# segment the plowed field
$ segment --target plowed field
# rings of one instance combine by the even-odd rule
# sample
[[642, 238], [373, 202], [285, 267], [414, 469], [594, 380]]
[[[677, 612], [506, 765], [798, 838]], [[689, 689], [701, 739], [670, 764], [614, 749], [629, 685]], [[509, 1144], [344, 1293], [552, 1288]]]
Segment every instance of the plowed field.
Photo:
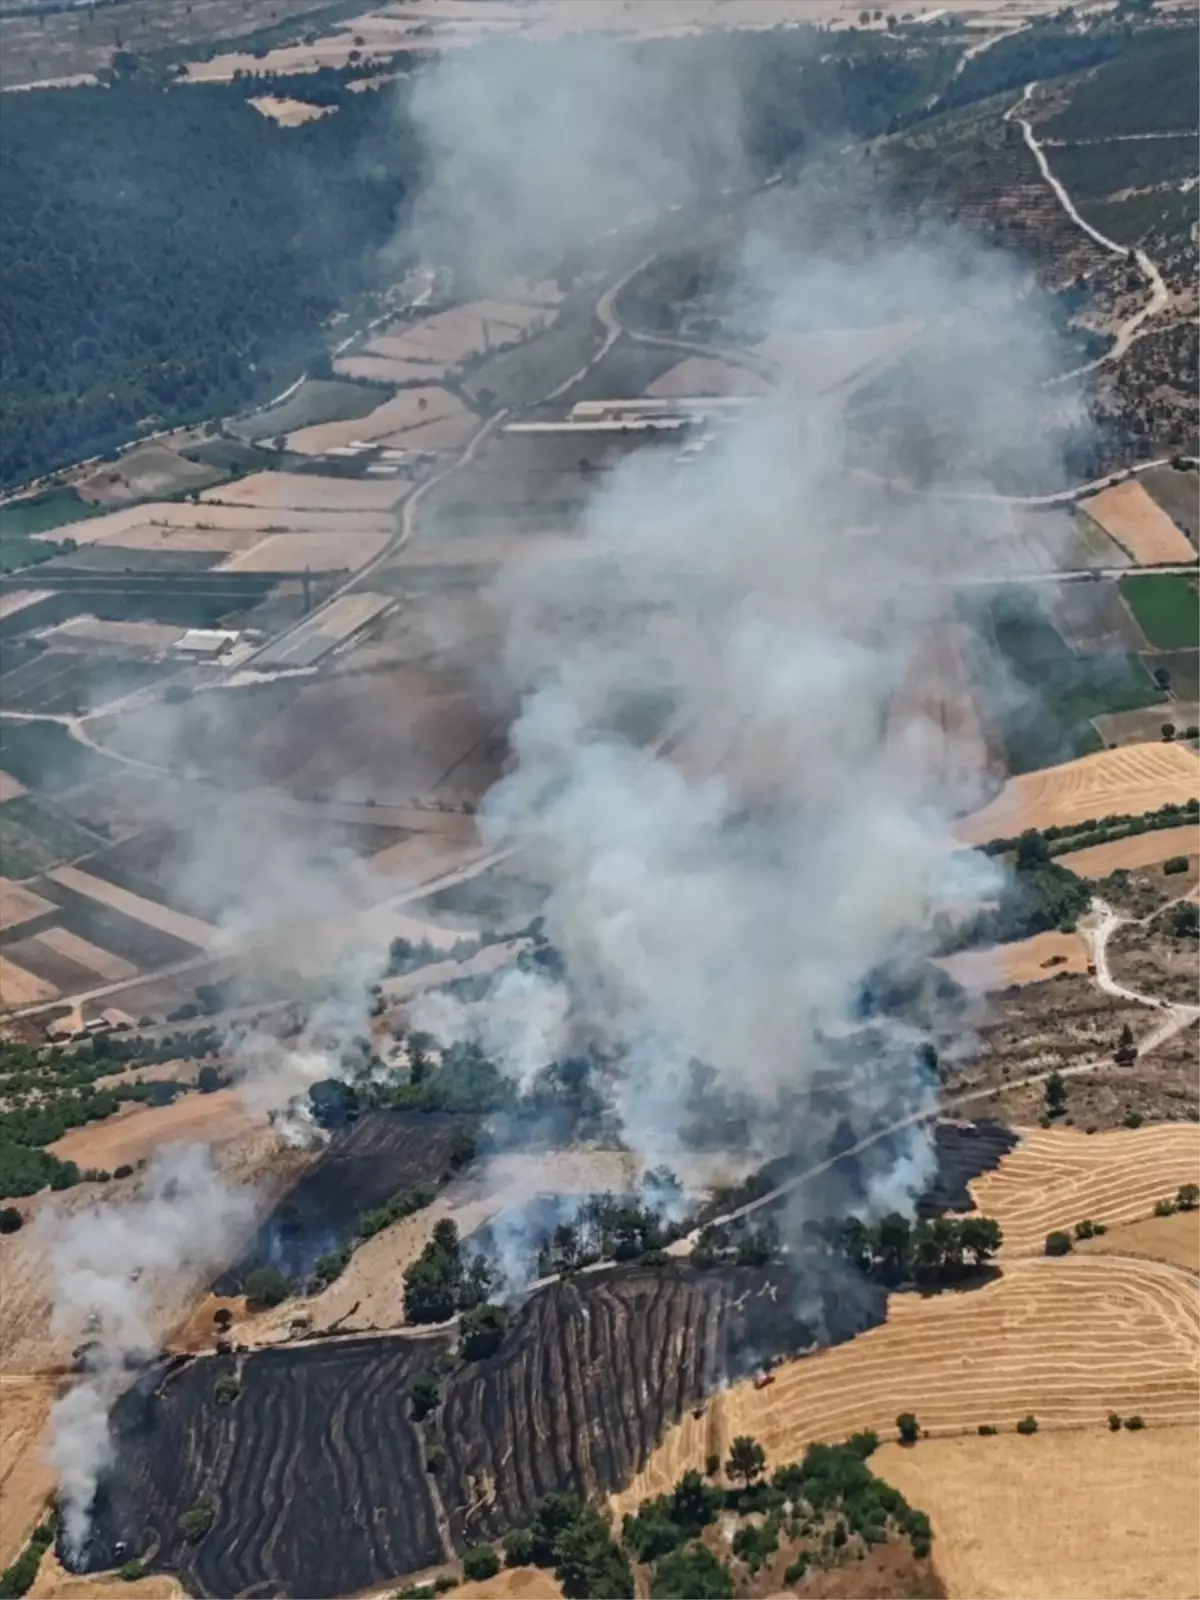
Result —
[[1097, 1436], [1091, 1429], [1020, 1437], [925, 1440], [912, 1450], [888, 1443], [872, 1458], [871, 1467], [930, 1515], [935, 1531], [935, 1563], [951, 1600], [1125, 1600], [1180, 1600], [1200, 1594], [1200, 1550], [1195, 1513], [1196, 1464], [1200, 1441], [1196, 1426], [1175, 1426]]
[[201, 498], [205, 504], [235, 505], [271, 509], [282, 508], [312, 511], [337, 512], [344, 510], [370, 512], [386, 511], [400, 499], [409, 487], [406, 481], [361, 480], [304, 473], [262, 472], [202, 492]]
[[1058, 1229], [1070, 1230], [1078, 1221], [1089, 1219], [1111, 1224], [1149, 1216], [1156, 1201], [1172, 1195], [1180, 1184], [1193, 1181], [1200, 1163], [1200, 1127], [1184, 1123], [1121, 1129], [1089, 1135], [1068, 1129], [1029, 1129], [1020, 1146], [1003, 1159], [997, 1168], [973, 1180], [969, 1186], [980, 1211], [1000, 1222], [1005, 1236], [1004, 1257], [1040, 1252], [1048, 1232]]
[[1200, 773], [1196, 752], [1180, 744], [1145, 744], [1108, 750], [1010, 779], [1000, 794], [985, 807], [960, 821], [955, 832], [964, 844], [978, 844], [994, 838], [1012, 836], [1025, 829], [1077, 823], [1115, 813], [1139, 814], [1170, 802], [1181, 803], [1196, 796]]
[[1081, 508], [1126, 549], [1142, 565], [1192, 562], [1195, 558], [1195, 548], [1137, 481], [1128, 481], [1111, 487], [1080, 502]]
[[1058, 858], [1059, 864], [1089, 878], [1102, 878], [1119, 869], [1131, 870], [1157, 864], [1177, 855], [1194, 855], [1200, 847], [1200, 837], [1194, 824], [1170, 829], [1151, 831], [1064, 854]]
[[1109, 1410], [1141, 1414], [1149, 1425], [1194, 1420], [1200, 1390], [1197, 1379], [1197, 1284], [1183, 1272], [1150, 1261], [1071, 1257], [1011, 1262], [997, 1279], [981, 1288], [930, 1296], [892, 1296], [886, 1323], [845, 1344], [779, 1367], [774, 1385], [760, 1391], [744, 1381], [717, 1396], [702, 1419], [685, 1418], [615, 1502], [623, 1512], [644, 1496], [665, 1491], [688, 1467], [702, 1468], [707, 1452], [725, 1453], [732, 1437], [748, 1433], [760, 1440], [772, 1462], [795, 1459], [811, 1440], [837, 1440], [862, 1427], [893, 1435], [896, 1415], [911, 1410], [933, 1434], [973, 1430], [983, 1423], [1009, 1427], [1031, 1411], [1044, 1426], [1086, 1425], [1104, 1428]]

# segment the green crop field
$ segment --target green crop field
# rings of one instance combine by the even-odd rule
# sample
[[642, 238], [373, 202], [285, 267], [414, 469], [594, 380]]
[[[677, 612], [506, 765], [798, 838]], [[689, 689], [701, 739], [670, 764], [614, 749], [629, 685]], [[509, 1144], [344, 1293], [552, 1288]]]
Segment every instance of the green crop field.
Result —
[[1200, 606], [1196, 579], [1185, 575], [1159, 574], [1122, 579], [1120, 586], [1123, 595], [1150, 644], [1165, 650], [1184, 649], [1200, 645]]
[[1139, 709], [1165, 700], [1138, 655], [1119, 652], [1075, 654], [1056, 630], [1031, 589], [1007, 585], [963, 601], [963, 611], [975, 634], [973, 673], [981, 699], [1002, 730], [1010, 770], [1018, 774], [1065, 761], [1101, 748], [1102, 743], [1090, 721], [1101, 713]]
[[20, 721], [4, 719], [0, 723], [0, 765], [29, 789], [53, 794], [109, 775], [119, 769], [108, 758], [73, 739], [64, 727], [53, 721]]
[[71, 489], [54, 489], [42, 494], [0, 506], [0, 572], [10, 572], [39, 563], [59, 553], [64, 547], [60, 541], [40, 539], [32, 536], [93, 516], [105, 508], [89, 506]]
[[0, 805], [0, 857], [3, 861], [5, 875], [14, 878], [29, 878], [49, 870], [63, 862], [74, 860], [95, 850], [99, 843], [96, 837], [50, 803], [27, 794]]

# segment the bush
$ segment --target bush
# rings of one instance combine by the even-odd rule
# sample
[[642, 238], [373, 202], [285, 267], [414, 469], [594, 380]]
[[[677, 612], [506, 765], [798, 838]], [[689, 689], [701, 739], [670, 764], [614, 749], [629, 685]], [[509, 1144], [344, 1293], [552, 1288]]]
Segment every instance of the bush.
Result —
[[16, 1207], [8, 1206], [0, 1208], [0, 1234], [11, 1234], [19, 1231], [23, 1224], [23, 1218], [21, 1213]]
[[1142, 1114], [1136, 1111], [1129, 1111], [1123, 1119], [1123, 1125], [1129, 1129], [1136, 1129], [1140, 1127], [1144, 1120]]
[[434, 1374], [426, 1370], [419, 1373], [414, 1380], [409, 1390], [413, 1420], [420, 1422], [436, 1408], [440, 1401], [440, 1392], [437, 1380]]
[[252, 1310], [266, 1309], [277, 1305], [287, 1298], [291, 1288], [288, 1281], [280, 1271], [272, 1267], [260, 1267], [249, 1273], [245, 1283], [245, 1289], [248, 1306]]
[[711, 1453], [706, 1456], [704, 1469], [706, 1477], [714, 1477], [719, 1474], [721, 1465], [719, 1454]]
[[500, 1571], [500, 1559], [491, 1545], [480, 1545], [467, 1550], [464, 1554], [462, 1562], [464, 1577], [471, 1581], [485, 1581], [495, 1576]]
[[113, 1171], [113, 1175], [114, 1179], [123, 1179], [132, 1175], [133, 1171], [133, 1167], [128, 1164], [119, 1164]]
[[1165, 875], [1173, 875], [1184, 873], [1188, 870], [1188, 857], [1180, 855], [1169, 858], [1164, 862], [1162, 870]]
[[730, 1600], [734, 1593], [732, 1576], [728, 1564], [721, 1562], [705, 1545], [695, 1544], [667, 1555], [655, 1565], [650, 1588], [651, 1600]]
[[783, 1580], [786, 1585], [793, 1585], [799, 1583], [805, 1576], [808, 1568], [809, 1558], [807, 1554], [801, 1553], [796, 1559], [785, 1571]]
[[531, 1531], [527, 1528], [516, 1528], [506, 1534], [502, 1541], [506, 1565], [510, 1567], [523, 1567], [532, 1564], [534, 1543]]
[[1115, 1432], [1121, 1431], [1122, 1421], [1121, 1415], [1115, 1412], [1110, 1412], [1108, 1416], [1108, 1426], [1110, 1431]]
[[1154, 1215], [1158, 1217], [1163, 1217], [1175, 1214], [1177, 1208], [1176, 1203], [1173, 1199], [1167, 1198], [1163, 1198], [1156, 1202], [1154, 1208]]
[[447, 1458], [445, 1449], [441, 1445], [433, 1444], [427, 1450], [425, 1456], [425, 1468], [428, 1474], [436, 1474], [444, 1468]]
[[1134, 1414], [1124, 1419], [1124, 1428], [1129, 1431], [1141, 1431], [1145, 1426], [1144, 1420], [1139, 1414]]
[[118, 1569], [118, 1578], [124, 1582], [136, 1582], [147, 1575], [148, 1570], [142, 1561], [134, 1559], [126, 1562]]
[[998, 1433], [998, 1428], [994, 1425], [984, 1423], [978, 1426], [978, 1435], [986, 1437], [996, 1436]]
[[1074, 1246], [1070, 1235], [1061, 1231], [1054, 1231], [1047, 1235], [1044, 1245], [1044, 1255], [1049, 1256], [1062, 1256], [1070, 1252]]
[[906, 1445], [915, 1444], [920, 1438], [920, 1425], [915, 1415], [911, 1413], [902, 1413], [895, 1419], [900, 1443]]
[[218, 1378], [214, 1386], [214, 1397], [217, 1403], [223, 1405], [230, 1405], [237, 1399], [241, 1392], [241, 1386], [239, 1380], [233, 1375], [227, 1374]]
[[1038, 1430], [1038, 1424], [1036, 1419], [1031, 1413], [1016, 1423], [1016, 1430], [1019, 1434], [1026, 1435], [1030, 1435], [1035, 1434]]
[[495, 1353], [502, 1343], [507, 1328], [508, 1314], [504, 1307], [492, 1304], [483, 1304], [463, 1313], [460, 1325], [460, 1353], [467, 1360], [483, 1359]]
[[1175, 1199], [1177, 1208], [1183, 1211], [1195, 1210], [1200, 1203], [1200, 1186], [1195, 1183], [1185, 1183], [1178, 1188]]
[[212, 1507], [206, 1504], [198, 1504], [183, 1513], [178, 1520], [178, 1528], [189, 1542], [197, 1542], [205, 1536], [212, 1526], [215, 1514]]

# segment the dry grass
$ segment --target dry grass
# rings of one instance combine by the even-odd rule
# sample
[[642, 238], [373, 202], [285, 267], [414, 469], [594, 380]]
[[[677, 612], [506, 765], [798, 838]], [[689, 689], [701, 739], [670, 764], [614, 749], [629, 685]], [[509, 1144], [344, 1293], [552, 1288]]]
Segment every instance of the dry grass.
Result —
[[42, 1439], [51, 1404], [55, 1396], [55, 1381], [42, 1376], [0, 1375], [0, 1570], [18, 1554], [32, 1528], [38, 1521], [54, 1484], [54, 1476], [42, 1453]]
[[536, 1568], [503, 1569], [496, 1577], [483, 1581], [467, 1583], [456, 1588], [454, 1593], [461, 1600], [559, 1600], [562, 1590], [552, 1572]]
[[1080, 502], [1081, 508], [1142, 565], [1190, 562], [1195, 560], [1196, 550], [1140, 483], [1131, 480], [1111, 487]]
[[646, 389], [647, 395], [655, 397], [681, 397], [747, 395], [762, 395], [769, 392], [770, 386], [759, 374], [746, 368], [712, 358], [689, 357], [659, 376]]
[[979, 950], [968, 950], [938, 960], [937, 964], [966, 989], [981, 993], [1019, 985], [1043, 982], [1059, 973], [1085, 973], [1090, 957], [1087, 945], [1078, 933], [1066, 934], [1051, 930], [1019, 941]]
[[924, 1441], [910, 1450], [888, 1443], [872, 1458], [871, 1467], [930, 1515], [935, 1532], [934, 1562], [952, 1600], [1127, 1600], [1180, 1600], [1200, 1594], [1200, 1542], [1195, 1507], [1200, 1431], [1193, 1425], [1098, 1436], [1093, 1430], [1037, 1435]]
[[749, 1433], [762, 1443], [772, 1464], [798, 1458], [810, 1441], [841, 1439], [864, 1427], [891, 1437], [898, 1414], [911, 1410], [934, 1436], [974, 1430], [982, 1423], [1008, 1427], [1030, 1412], [1047, 1428], [1104, 1427], [1109, 1411], [1142, 1415], [1150, 1426], [1193, 1421], [1200, 1398], [1196, 1285], [1182, 1272], [1153, 1262], [1072, 1257], [1009, 1262], [1000, 1276], [983, 1287], [928, 1296], [905, 1294], [890, 1298], [887, 1323], [845, 1344], [779, 1366], [773, 1386], [757, 1391], [746, 1381], [715, 1397], [701, 1417], [685, 1416], [614, 1504], [624, 1512], [643, 1498], [667, 1490], [687, 1468], [702, 1468], [708, 1452], [725, 1455], [732, 1437]]
[[55, 986], [37, 977], [0, 953], [0, 1009], [14, 1009], [57, 998], [59, 991]]
[[1004, 1257], [1040, 1252], [1049, 1231], [1070, 1230], [1084, 1218], [1111, 1224], [1147, 1217], [1157, 1200], [1172, 1195], [1180, 1184], [1193, 1180], [1200, 1162], [1200, 1128], [1190, 1122], [1114, 1130], [1090, 1135], [1070, 1129], [1031, 1129], [996, 1169], [971, 1182], [970, 1190], [980, 1211], [997, 1219], [1004, 1231]]
[[1200, 1211], [1177, 1211], [1166, 1217], [1152, 1215], [1112, 1227], [1105, 1235], [1081, 1241], [1075, 1247], [1083, 1253], [1096, 1255], [1115, 1254], [1144, 1257], [1173, 1265], [1195, 1274], [1200, 1273]]
[[390, 442], [399, 442], [407, 430], [426, 423], [465, 414], [465, 409], [457, 396], [436, 385], [407, 389], [387, 400], [363, 417], [308, 426], [290, 434], [287, 441], [289, 450], [306, 455], [321, 455], [335, 448], [343, 448], [357, 441], [375, 441], [387, 437]]
[[239, 1090], [231, 1088], [208, 1094], [193, 1093], [180, 1096], [171, 1105], [159, 1107], [130, 1105], [104, 1121], [73, 1128], [48, 1148], [62, 1160], [73, 1160], [81, 1167], [113, 1168], [147, 1159], [164, 1144], [179, 1141], [197, 1141], [211, 1147], [226, 1143], [245, 1134], [256, 1122]]
[[62, 927], [56, 927], [47, 930], [38, 936], [38, 942], [60, 955], [94, 972], [100, 980], [115, 981], [136, 977], [140, 970], [135, 964], [100, 947]]
[[332, 106], [321, 106], [291, 98], [266, 95], [251, 98], [248, 103], [262, 115], [285, 127], [295, 127], [332, 113], [336, 108]]
[[31, 1600], [181, 1600], [187, 1593], [176, 1578], [164, 1573], [153, 1574], [133, 1582], [124, 1582], [113, 1573], [84, 1577], [75, 1576], [62, 1566], [51, 1548], [43, 1559], [33, 1586], [28, 1592]]
[[66, 888], [109, 907], [173, 937], [206, 950], [219, 938], [219, 931], [212, 925], [109, 883], [78, 868], [64, 865], [47, 875], [55, 882]]
[[261, 472], [205, 491], [201, 497], [204, 504], [236, 505], [256, 508], [330, 512], [351, 511], [386, 511], [402, 499], [409, 486], [404, 480], [365, 480], [303, 473]]
[[0, 876], [0, 929], [6, 930], [38, 917], [54, 912], [57, 908], [51, 903], [19, 883]]
[[[1169, 829], [1151, 831], [1064, 854], [1058, 858], [1059, 864], [1089, 878], [1102, 878], [1119, 869], [1131, 870], [1158, 864], [1174, 856], [1191, 856], [1196, 854], [1198, 845], [1197, 827], [1192, 824]], [[1170, 888], [1171, 880], [1165, 879], [1164, 887]]]
[[[246, 541], [227, 540], [223, 535], [256, 534], [260, 537], [274, 531], [328, 532], [333, 515], [329, 509], [319, 511], [277, 507], [180, 502], [141, 504], [72, 524], [77, 542], [110, 546], [146, 548], [194, 548], [205, 549], [246, 548]], [[389, 511], [361, 511], [339, 506], [336, 510], [337, 525], [357, 531], [390, 532], [393, 525]], [[194, 536], [212, 535], [210, 542], [184, 543], [174, 530], [191, 530]], [[157, 543], [147, 529], [160, 530]]]
[[382, 532], [362, 532], [338, 529], [324, 532], [291, 532], [271, 535], [255, 543], [252, 547], [220, 563], [220, 570], [244, 572], [301, 572], [306, 568], [316, 571], [354, 571], [370, 562], [388, 544], [389, 534]]
[[1012, 778], [993, 802], [960, 821], [954, 832], [963, 844], [978, 844], [994, 838], [1012, 836], [1026, 829], [1078, 823], [1114, 813], [1140, 814], [1168, 802], [1182, 803], [1195, 796], [1200, 775], [1200, 762], [1195, 751], [1178, 743], [1148, 743], [1089, 755], [1067, 763]]

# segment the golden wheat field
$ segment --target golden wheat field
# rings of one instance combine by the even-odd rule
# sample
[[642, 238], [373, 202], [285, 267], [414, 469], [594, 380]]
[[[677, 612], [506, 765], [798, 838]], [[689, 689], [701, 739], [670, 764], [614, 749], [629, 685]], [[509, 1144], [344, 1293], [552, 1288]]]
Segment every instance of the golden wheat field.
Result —
[[1192, 562], [1196, 552], [1185, 536], [1139, 482], [1128, 481], [1110, 487], [1080, 502], [1081, 509], [1128, 551], [1135, 561], [1144, 565]]
[[1004, 1233], [1004, 1257], [1041, 1252], [1046, 1235], [1052, 1230], [1071, 1229], [1084, 1218], [1107, 1223], [1128, 1222], [1151, 1215], [1156, 1201], [1173, 1195], [1180, 1184], [1193, 1181], [1200, 1163], [1200, 1127], [1190, 1123], [1174, 1123], [1088, 1134], [1069, 1129], [1033, 1129], [1024, 1131], [1022, 1141], [996, 1168], [972, 1181], [969, 1188], [980, 1211], [998, 1221]]
[[1200, 1432], [1194, 1424], [1098, 1435], [1092, 1430], [923, 1441], [912, 1449], [886, 1443], [871, 1460], [873, 1469], [931, 1517], [935, 1533], [934, 1562], [951, 1600], [1131, 1600], [1194, 1600], [1200, 1593], [1200, 1540], [1194, 1502]]
[[1098, 752], [1076, 760], [1009, 779], [1001, 792], [986, 806], [962, 819], [954, 830], [962, 843], [970, 845], [1017, 834], [1025, 829], [1077, 823], [1116, 813], [1140, 814], [1167, 803], [1183, 803], [1195, 796], [1200, 775], [1200, 762], [1195, 751], [1181, 744], [1147, 743]]
[[762, 1443], [772, 1464], [795, 1459], [812, 1440], [839, 1440], [864, 1427], [891, 1436], [897, 1415], [910, 1410], [935, 1435], [975, 1430], [981, 1423], [1007, 1427], [1032, 1412], [1044, 1427], [1105, 1428], [1109, 1411], [1142, 1415], [1150, 1426], [1193, 1421], [1198, 1403], [1198, 1283], [1185, 1272], [1158, 1263], [1102, 1257], [1011, 1260], [997, 1278], [982, 1287], [927, 1296], [903, 1294], [890, 1297], [887, 1322], [840, 1346], [781, 1365], [771, 1386], [760, 1390], [743, 1381], [716, 1397], [699, 1419], [690, 1414], [670, 1431], [642, 1471], [612, 1503], [627, 1512], [642, 1498], [665, 1491], [689, 1468], [702, 1468], [709, 1452], [724, 1455], [733, 1436], [749, 1433]]
[[0, 1375], [0, 1569], [8, 1565], [19, 1552], [31, 1527], [36, 1523], [52, 1489], [54, 1476], [40, 1446], [55, 1393], [55, 1381], [44, 1376]]
[[1200, 1211], [1176, 1211], [1168, 1216], [1152, 1215], [1111, 1227], [1104, 1235], [1078, 1242], [1076, 1249], [1087, 1254], [1120, 1254], [1167, 1262], [1200, 1276]]
[[1200, 837], [1194, 824], [1152, 831], [1066, 853], [1058, 858], [1059, 864], [1083, 876], [1101, 878], [1120, 869], [1131, 870], [1156, 865], [1174, 856], [1195, 855], [1200, 845]]
[[1011, 986], [1043, 982], [1061, 973], [1082, 973], [1086, 971], [1090, 957], [1089, 949], [1079, 934], [1049, 930], [1025, 939], [998, 946], [963, 951], [947, 957], [937, 958], [936, 963], [964, 988], [977, 992], [993, 991]]

